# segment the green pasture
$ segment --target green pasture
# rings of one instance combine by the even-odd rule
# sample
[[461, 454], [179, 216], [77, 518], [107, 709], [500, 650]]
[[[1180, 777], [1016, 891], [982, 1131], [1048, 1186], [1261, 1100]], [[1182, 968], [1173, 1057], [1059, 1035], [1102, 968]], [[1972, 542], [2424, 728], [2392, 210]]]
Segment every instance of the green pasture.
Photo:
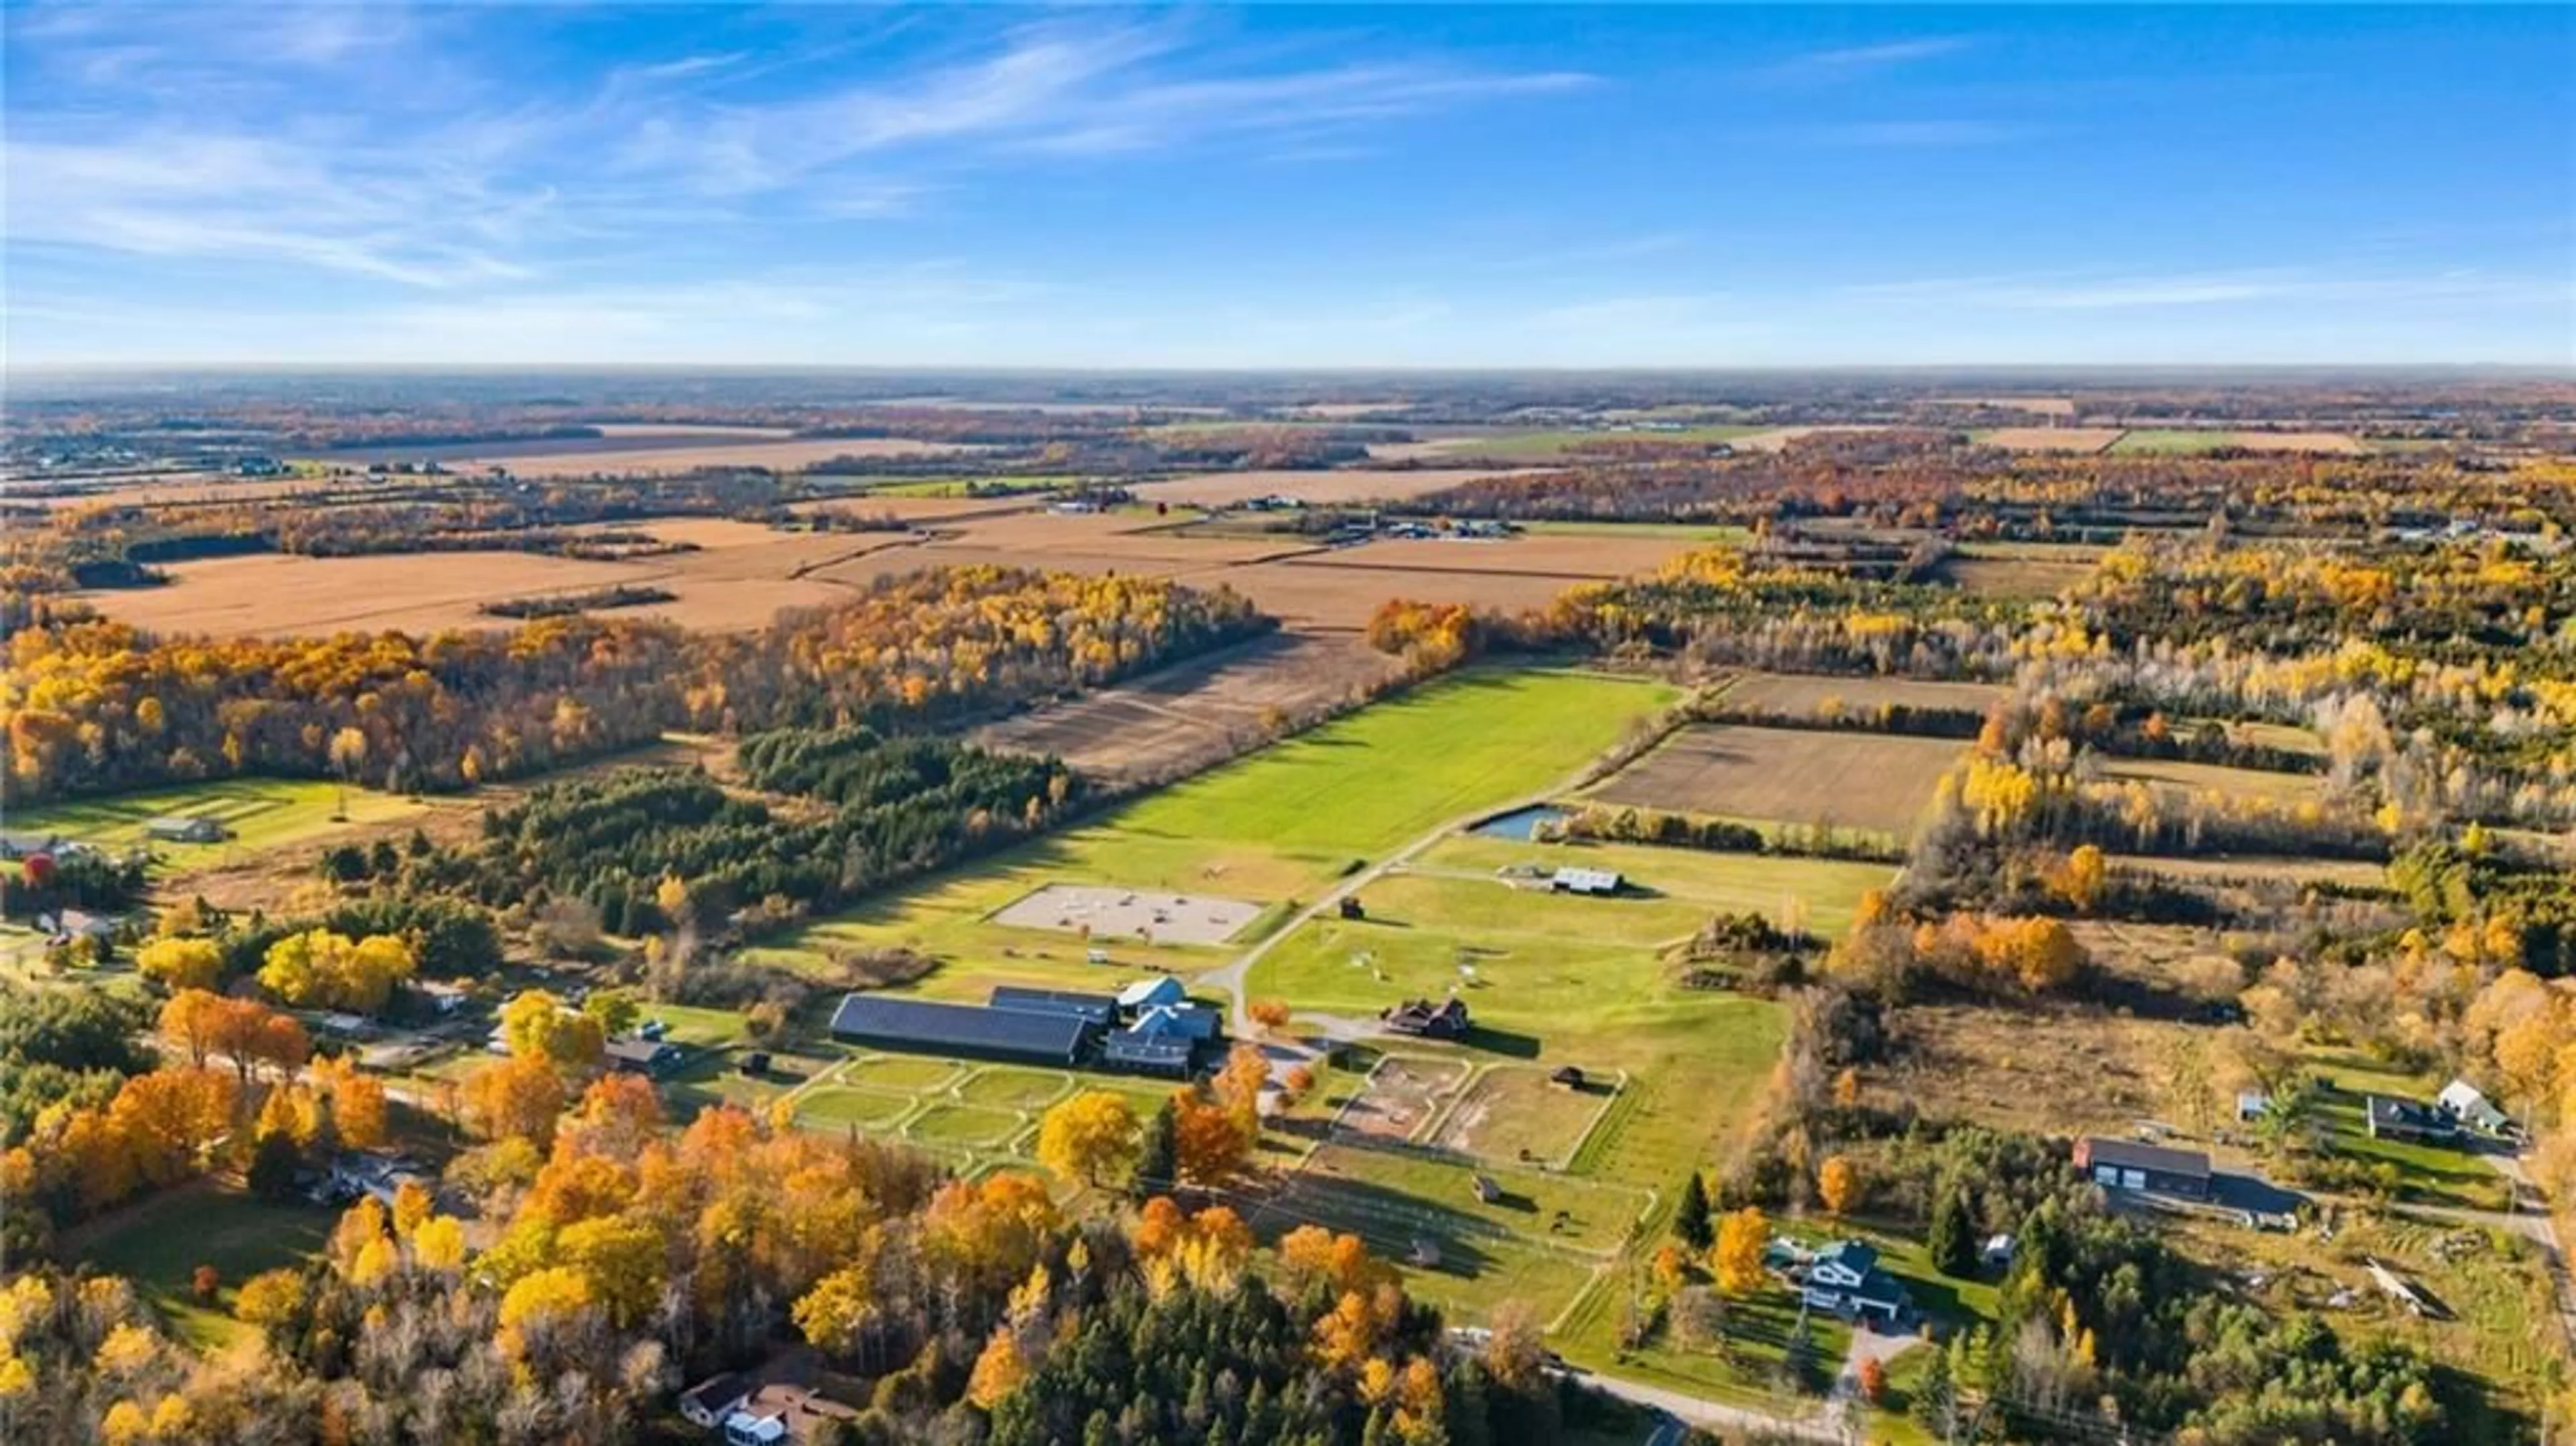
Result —
[[[416, 800], [325, 781], [237, 777], [8, 810], [6, 826], [12, 834], [54, 834], [98, 847], [123, 848], [146, 843], [182, 863], [218, 859], [233, 850], [258, 850], [320, 838], [359, 825], [397, 823], [426, 813], [429, 805]], [[213, 818], [234, 834], [220, 843], [197, 844], [150, 841], [145, 830], [150, 821], [164, 816]]]

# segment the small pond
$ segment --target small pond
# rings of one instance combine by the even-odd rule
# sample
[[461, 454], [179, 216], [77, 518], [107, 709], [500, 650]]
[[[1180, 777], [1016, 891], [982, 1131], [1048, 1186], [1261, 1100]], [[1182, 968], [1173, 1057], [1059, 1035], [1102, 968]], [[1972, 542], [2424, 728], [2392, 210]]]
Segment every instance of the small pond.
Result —
[[1525, 841], [1533, 840], [1541, 826], [1559, 822], [1571, 816], [1569, 810], [1551, 805], [1534, 805], [1493, 817], [1478, 825], [1473, 831], [1475, 835]]

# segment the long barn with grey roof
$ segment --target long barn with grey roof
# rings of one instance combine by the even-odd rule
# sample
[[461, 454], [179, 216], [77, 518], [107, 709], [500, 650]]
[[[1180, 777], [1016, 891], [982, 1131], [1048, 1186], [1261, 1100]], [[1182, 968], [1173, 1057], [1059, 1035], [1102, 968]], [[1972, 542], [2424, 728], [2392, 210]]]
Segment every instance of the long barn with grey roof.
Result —
[[1097, 1026], [1073, 1014], [964, 1005], [856, 994], [844, 998], [831, 1020], [830, 1033], [843, 1043], [1007, 1061], [1070, 1065], [1079, 1058]]

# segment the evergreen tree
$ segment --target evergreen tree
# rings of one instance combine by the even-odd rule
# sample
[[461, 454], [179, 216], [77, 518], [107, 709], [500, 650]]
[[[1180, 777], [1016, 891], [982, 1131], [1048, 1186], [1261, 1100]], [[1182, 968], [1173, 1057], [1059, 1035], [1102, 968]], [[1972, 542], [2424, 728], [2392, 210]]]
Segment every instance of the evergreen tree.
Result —
[[1930, 1351], [1924, 1376], [1911, 1394], [1908, 1411], [1915, 1420], [1937, 1430], [1943, 1429], [1950, 1418], [1955, 1390], [1948, 1351], [1937, 1346]]
[[1167, 1099], [1147, 1126], [1143, 1147], [1131, 1183], [1131, 1192], [1140, 1200], [1169, 1189], [1178, 1175], [1177, 1114], [1172, 1102]]
[[1804, 1393], [1812, 1389], [1816, 1363], [1816, 1348], [1808, 1315], [1802, 1307], [1784, 1349], [1782, 1368], [1785, 1386], [1792, 1391]]
[[1704, 1255], [1714, 1242], [1710, 1203], [1700, 1171], [1694, 1168], [1689, 1173], [1681, 1189], [1673, 1224], [1675, 1233], [1696, 1255]]
[[301, 1164], [300, 1153], [291, 1135], [281, 1130], [272, 1130], [259, 1136], [253, 1158], [246, 1173], [248, 1185], [252, 1192], [264, 1199], [279, 1200], [292, 1193], [296, 1174]]
[[1942, 1187], [1932, 1215], [1929, 1230], [1929, 1251], [1934, 1267], [1947, 1276], [1963, 1278], [1973, 1275], [1977, 1265], [1977, 1248], [1963, 1193], [1954, 1181]]

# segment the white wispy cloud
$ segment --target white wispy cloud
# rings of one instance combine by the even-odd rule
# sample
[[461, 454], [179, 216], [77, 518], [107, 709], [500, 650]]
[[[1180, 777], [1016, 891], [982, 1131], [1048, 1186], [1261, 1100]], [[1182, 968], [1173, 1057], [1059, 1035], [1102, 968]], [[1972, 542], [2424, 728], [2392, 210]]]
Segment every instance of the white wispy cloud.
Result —
[[1931, 36], [1809, 51], [1761, 68], [1756, 74], [1765, 79], [1811, 81], [1858, 78], [1964, 51], [1971, 43], [1965, 36]]
[[573, 245], [641, 247], [655, 234], [695, 237], [770, 223], [853, 224], [913, 215], [945, 193], [991, 183], [995, 167], [1172, 150], [1236, 138], [1317, 154], [1358, 147], [1365, 128], [1432, 111], [1575, 89], [1592, 78], [1563, 71], [1478, 71], [1437, 55], [1301, 64], [1234, 52], [1184, 17], [1131, 22], [1073, 14], [966, 36], [837, 84], [828, 73], [901, 25], [843, 27], [773, 54], [716, 46], [535, 86], [499, 80], [469, 14], [378, 6], [193, 8], [151, 21], [103, 7], [43, 5], [8, 12], [8, 37], [23, 62], [5, 151], [15, 242], [146, 257], [265, 263], [432, 290], [514, 280], [564, 264]]

